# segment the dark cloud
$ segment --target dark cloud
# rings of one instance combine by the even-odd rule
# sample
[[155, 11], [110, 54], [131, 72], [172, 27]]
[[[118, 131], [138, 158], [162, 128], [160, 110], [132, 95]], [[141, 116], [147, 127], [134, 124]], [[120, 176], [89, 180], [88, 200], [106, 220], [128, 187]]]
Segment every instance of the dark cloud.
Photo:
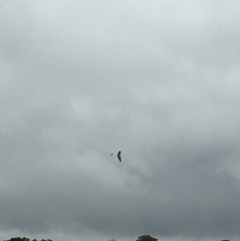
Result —
[[[239, 145], [240, 141], [239, 114], [239, 47], [239, 1], [233, 0], [227, 2], [211, 1], [164, 1], [160, 2], [128, 1], [115, 2], [79, 1], [9, 1], [0, 3], [0, 80], [0, 148], [1, 152], [0, 165], [0, 234], [3, 239], [19, 235], [35, 238], [102, 240], [134, 240], [142, 234], [150, 234], [162, 240], [199, 240], [228, 238], [237, 241], [240, 236], [239, 229], [240, 215], [238, 201], [240, 197], [239, 187]], [[122, 164], [115, 156], [120, 149], [122, 153]]]

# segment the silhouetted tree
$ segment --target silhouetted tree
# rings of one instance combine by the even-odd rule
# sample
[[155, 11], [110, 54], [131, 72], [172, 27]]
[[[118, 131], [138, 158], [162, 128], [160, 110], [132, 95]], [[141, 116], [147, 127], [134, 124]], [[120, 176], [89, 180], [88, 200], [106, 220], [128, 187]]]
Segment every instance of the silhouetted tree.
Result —
[[159, 239], [154, 238], [149, 235], [141, 235], [143, 236], [139, 236], [137, 240], [138, 241], [156, 241]]

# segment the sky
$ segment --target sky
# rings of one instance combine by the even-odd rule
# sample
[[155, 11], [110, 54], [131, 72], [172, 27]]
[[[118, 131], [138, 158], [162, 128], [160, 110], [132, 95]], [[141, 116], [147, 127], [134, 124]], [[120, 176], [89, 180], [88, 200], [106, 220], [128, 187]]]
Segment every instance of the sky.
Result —
[[[113, 1], [81, 0], [1, 0], [0, 5], [0, 240], [18, 236], [41, 239], [51, 239], [65, 241], [135, 241], [140, 235], [149, 234], [161, 241], [211, 241], [225, 239], [236, 241], [240, 239], [240, 124], [240, 0], [150, 0], [117, 0]], [[122, 153], [122, 163], [115, 156], [120, 149]]]

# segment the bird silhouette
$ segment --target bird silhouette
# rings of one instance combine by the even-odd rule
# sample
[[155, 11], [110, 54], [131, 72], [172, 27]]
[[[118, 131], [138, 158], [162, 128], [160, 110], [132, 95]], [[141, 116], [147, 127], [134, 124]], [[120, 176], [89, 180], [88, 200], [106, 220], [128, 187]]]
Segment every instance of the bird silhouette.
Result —
[[121, 162], [122, 161], [121, 156], [121, 151], [119, 151], [117, 155], [119, 161]]

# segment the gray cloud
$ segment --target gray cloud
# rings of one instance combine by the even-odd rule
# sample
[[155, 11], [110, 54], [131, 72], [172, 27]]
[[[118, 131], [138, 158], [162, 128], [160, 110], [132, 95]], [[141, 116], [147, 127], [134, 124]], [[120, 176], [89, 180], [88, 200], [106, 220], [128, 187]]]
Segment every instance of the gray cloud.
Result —
[[[20, 235], [35, 238], [48, 238], [66, 240], [95, 240], [99, 239], [134, 240], [142, 234], [150, 234], [162, 240], [199, 240], [229, 238], [236, 241], [240, 238], [239, 227], [240, 218], [239, 205], [239, 145], [240, 141], [239, 114], [239, 62], [239, 1], [177, 1], [119, 1], [115, 2], [103, 1], [19, 1], [10, 1], [0, 3], [0, 80], [0, 152], [0, 232], [2, 239]], [[109, 154], [122, 150], [123, 163], [119, 163], [116, 157]]]

